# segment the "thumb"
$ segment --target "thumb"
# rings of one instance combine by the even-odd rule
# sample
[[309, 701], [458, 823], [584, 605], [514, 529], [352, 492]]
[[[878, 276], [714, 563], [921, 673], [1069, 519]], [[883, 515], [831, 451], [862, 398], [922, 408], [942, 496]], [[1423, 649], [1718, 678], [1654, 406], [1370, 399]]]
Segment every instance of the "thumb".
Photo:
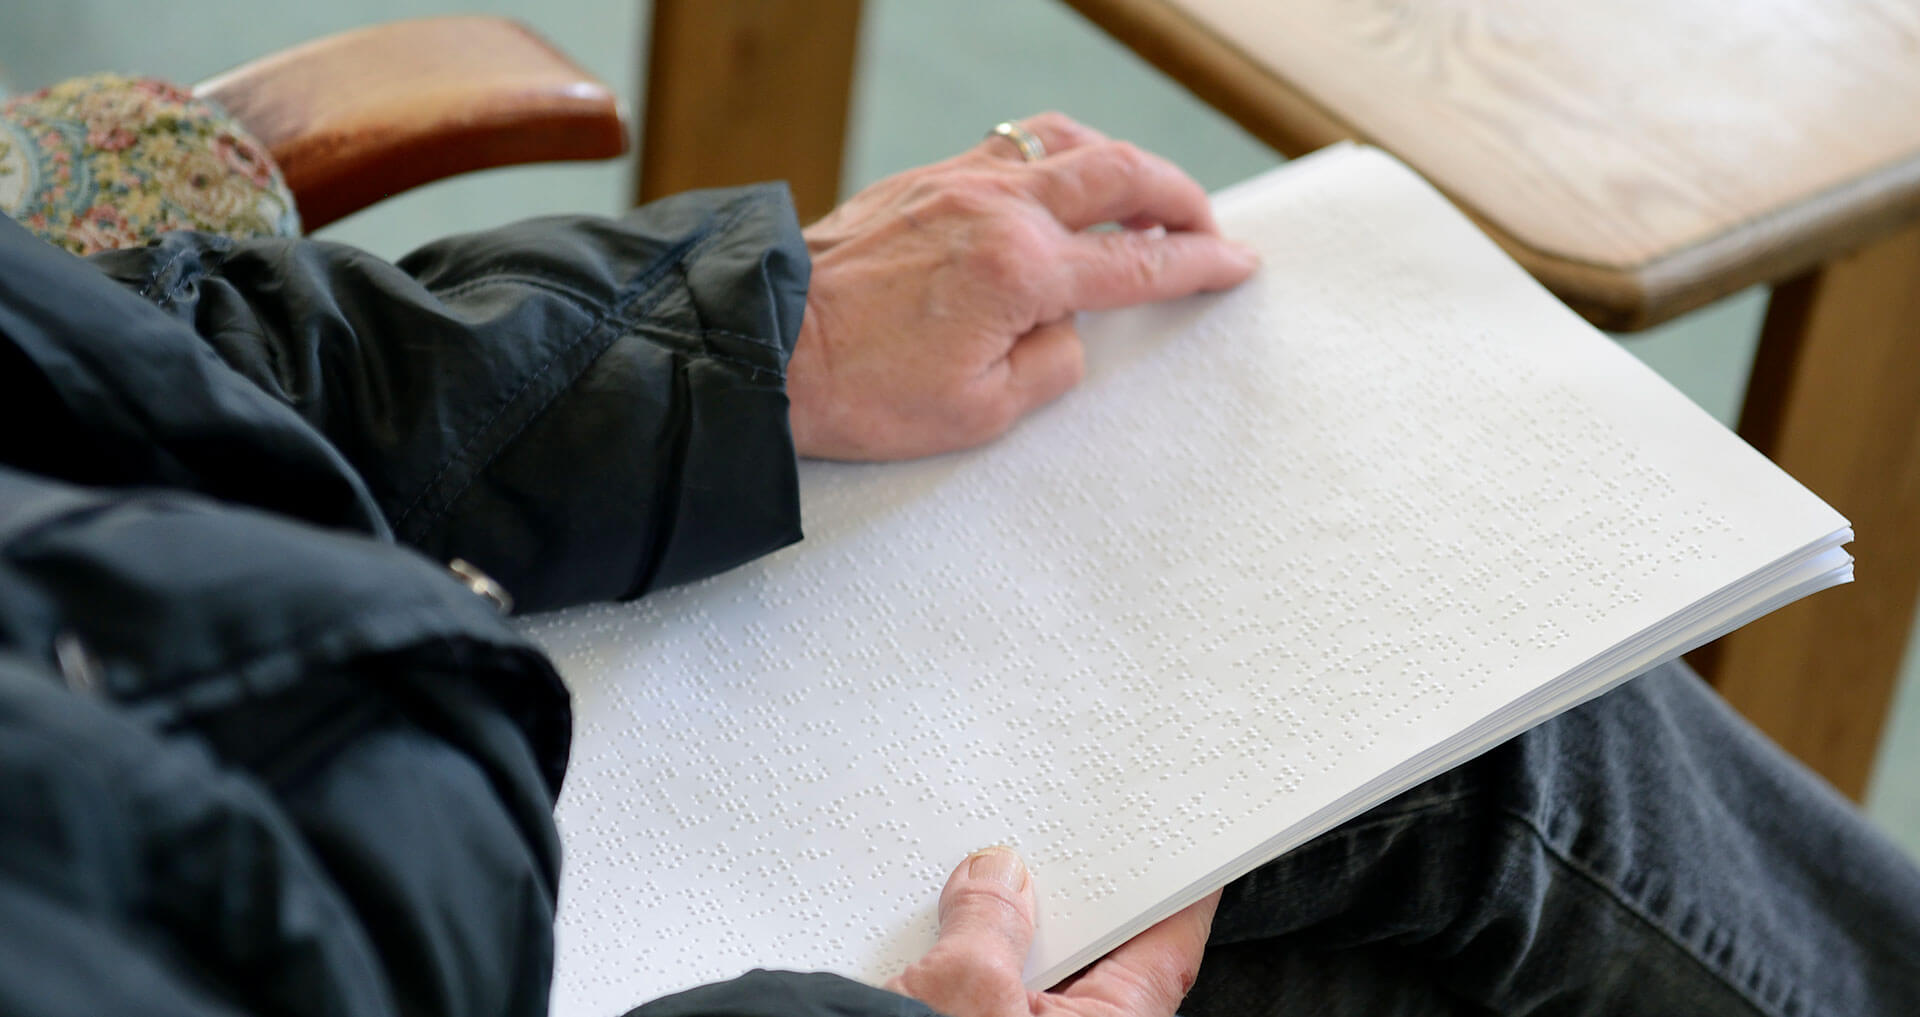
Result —
[[991, 1014], [1026, 1013], [1028, 997], [1022, 981], [1025, 960], [1034, 935], [1034, 902], [1030, 875], [1017, 854], [1007, 847], [992, 847], [970, 855], [949, 877], [939, 901], [939, 934], [934, 946], [887, 987], [918, 999], [943, 1012], [960, 1017]]
[[955, 870], [942, 891], [939, 906], [940, 927], [937, 943], [968, 953], [1008, 960], [1022, 967], [1034, 935], [1034, 905], [1030, 875], [1020, 857], [1010, 848], [996, 846], [974, 853]]
[[1097, 1001], [1122, 1014], [1173, 1014], [1195, 982], [1221, 893], [1216, 891], [1126, 942], [1086, 970], [1064, 993], [1068, 996]]

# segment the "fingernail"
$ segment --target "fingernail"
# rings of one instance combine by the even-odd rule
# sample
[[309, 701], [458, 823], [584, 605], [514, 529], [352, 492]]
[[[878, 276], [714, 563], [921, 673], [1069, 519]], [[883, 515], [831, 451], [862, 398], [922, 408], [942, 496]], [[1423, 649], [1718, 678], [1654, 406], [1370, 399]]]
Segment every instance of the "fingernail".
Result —
[[1235, 240], [1230, 241], [1231, 245], [1245, 257], [1252, 264], [1259, 264], [1261, 260], [1260, 252], [1249, 244]]
[[971, 878], [994, 881], [1016, 891], [1024, 889], [1028, 878], [1026, 867], [1020, 858], [1012, 849], [1002, 846], [993, 846], [974, 853], [971, 857], [968, 873]]

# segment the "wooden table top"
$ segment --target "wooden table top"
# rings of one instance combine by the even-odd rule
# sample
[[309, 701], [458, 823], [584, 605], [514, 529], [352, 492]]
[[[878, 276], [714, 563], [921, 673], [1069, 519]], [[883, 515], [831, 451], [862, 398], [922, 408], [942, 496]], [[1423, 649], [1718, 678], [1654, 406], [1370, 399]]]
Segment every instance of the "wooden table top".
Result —
[[1608, 328], [1642, 328], [1751, 284], [1794, 275], [1920, 217], [1920, 0], [1285, 0], [1068, 0], [1095, 21], [1282, 151], [1301, 152], [1344, 137], [1370, 142], [1397, 154], [1454, 198], [1563, 299]]

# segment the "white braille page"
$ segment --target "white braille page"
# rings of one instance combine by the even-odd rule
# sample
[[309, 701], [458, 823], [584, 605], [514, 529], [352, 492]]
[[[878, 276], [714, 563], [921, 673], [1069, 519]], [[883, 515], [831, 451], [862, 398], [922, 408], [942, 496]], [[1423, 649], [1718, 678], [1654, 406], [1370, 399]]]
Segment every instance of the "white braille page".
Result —
[[1042, 916], [1029, 979], [1044, 985], [1204, 892], [1360, 809], [1750, 615], [1850, 575], [1845, 521], [1543, 291], [1414, 173], [1376, 150], [1343, 147], [1292, 164], [1219, 197], [1223, 226], [1265, 252], [1261, 273], [1235, 292], [1082, 319], [1091, 367], [1085, 385], [985, 449], [903, 465], [806, 464], [802, 479], [806, 541], [742, 569], [633, 604], [586, 608], [530, 621], [574, 689], [578, 739], [558, 814], [566, 849], [554, 1013], [608, 1017], [655, 995], [759, 967], [828, 969], [879, 982], [931, 942], [938, 887], [970, 849], [1013, 844], [1032, 865]]

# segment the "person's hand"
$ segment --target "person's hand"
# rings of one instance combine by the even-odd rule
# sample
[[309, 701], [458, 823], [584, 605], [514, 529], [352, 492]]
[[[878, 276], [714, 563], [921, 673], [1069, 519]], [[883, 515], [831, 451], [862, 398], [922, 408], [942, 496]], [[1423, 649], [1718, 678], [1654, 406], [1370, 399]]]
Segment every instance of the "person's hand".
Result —
[[[1046, 157], [1029, 163], [1005, 137], [990, 137], [959, 157], [888, 178], [862, 191], [804, 232], [814, 265], [803, 323], [787, 374], [796, 449], [804, 456], [846, 459], [898, 459], [949, 451], [985, 442], [1076, 384], [1084, 368], [1072, 314], [1233, 287], [1255, 269], [1252, 252], [1219, 236], [1204, 191], [1171, 163], [1054, 113], [1022, 122], [1045, 145]], [[1111, 231], [1086, 229], [1110, 221], [1126, 228]]]
[[1022, 970], [1034, 933], [1034, 901], [1029, 873], [1016, 854], [1007, 848], [991, 848], [968, 857], [950, 876], [939, 901], [940, 930], [934, 947], [886, 986], [954, 1017], [1169, 1017], [1195, 981], [1220, 895], [1216, 892], [1136, 936], [1053, 991], [1032, 993], [1022, 986]]

